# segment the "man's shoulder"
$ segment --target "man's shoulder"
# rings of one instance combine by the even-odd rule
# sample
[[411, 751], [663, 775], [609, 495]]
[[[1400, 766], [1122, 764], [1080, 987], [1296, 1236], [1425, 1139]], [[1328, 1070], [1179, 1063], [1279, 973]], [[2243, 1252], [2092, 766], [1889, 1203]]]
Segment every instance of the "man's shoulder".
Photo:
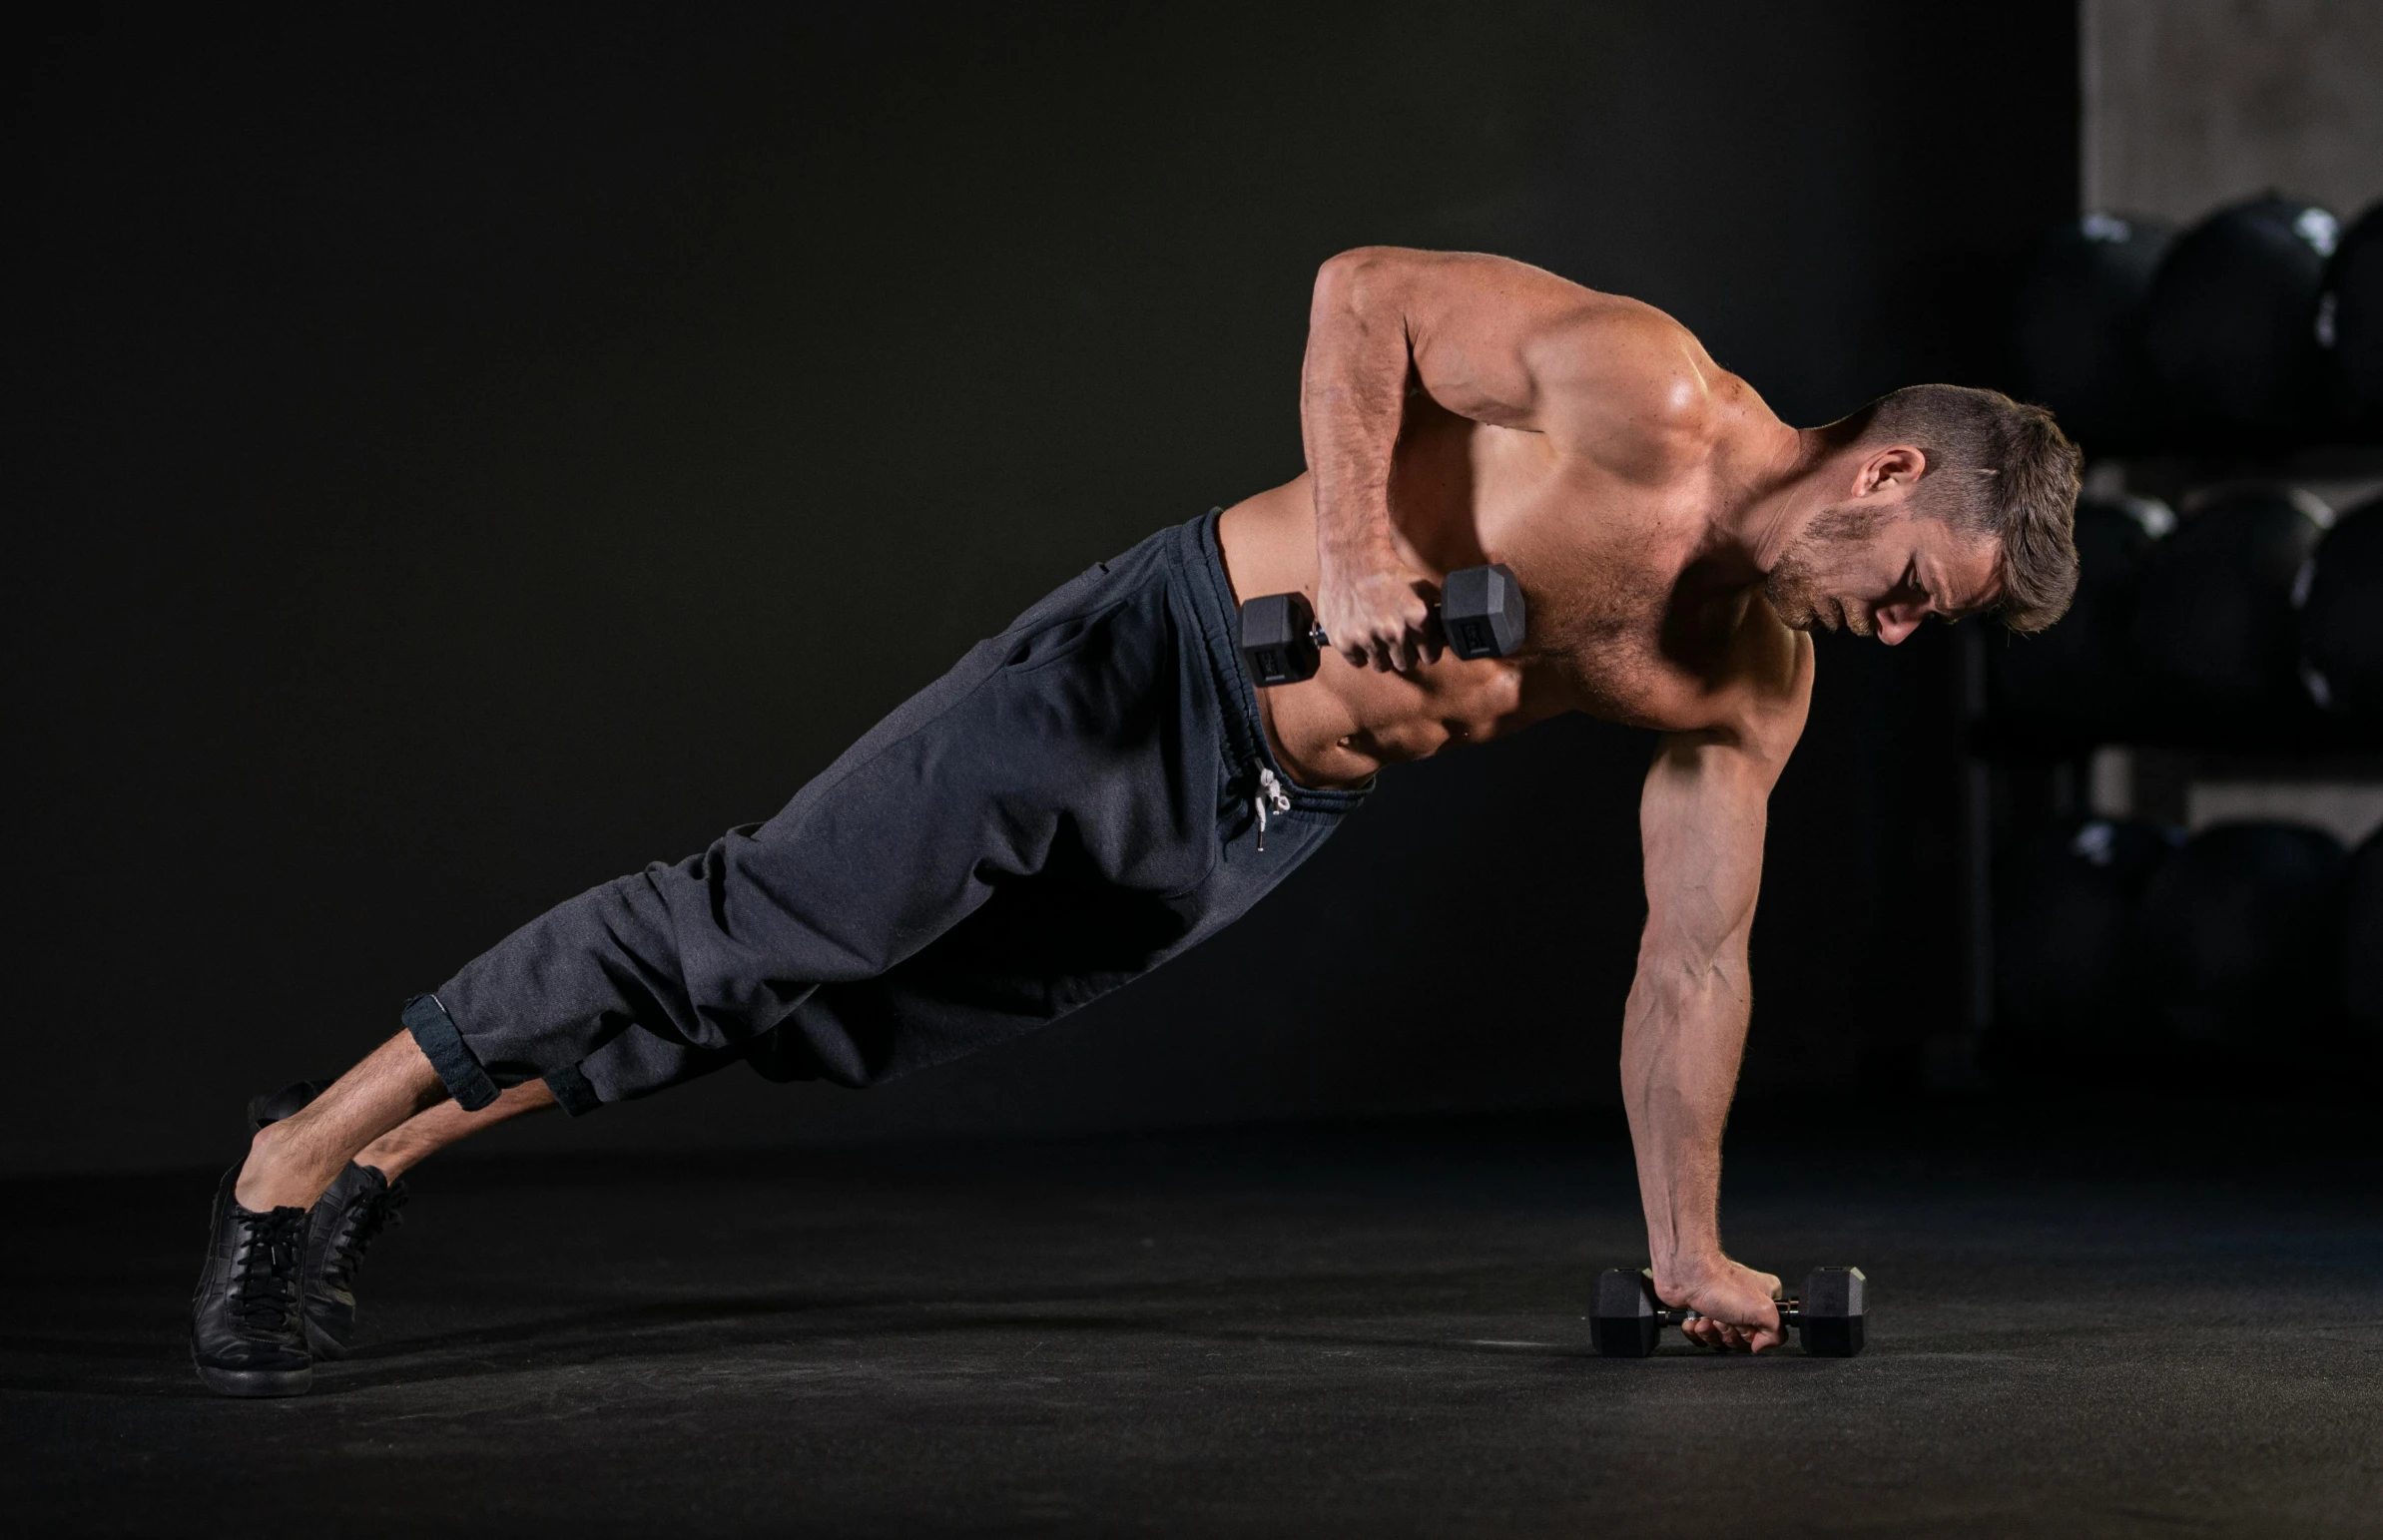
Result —
[[1599, 294], [1559, 343], [1564, 353], [1561, 366], [1546, 371], [1550, 384], [1562, 397], [1551, 414], [1562, 420], [1566, 444], [1634, 477], [1670, 475], [1723, 454], [1740, 438], [1776, 426], [1777, 420], [1746, 381], [1719, 365], [1686, 326], [1658, 308], [1624, 296]]

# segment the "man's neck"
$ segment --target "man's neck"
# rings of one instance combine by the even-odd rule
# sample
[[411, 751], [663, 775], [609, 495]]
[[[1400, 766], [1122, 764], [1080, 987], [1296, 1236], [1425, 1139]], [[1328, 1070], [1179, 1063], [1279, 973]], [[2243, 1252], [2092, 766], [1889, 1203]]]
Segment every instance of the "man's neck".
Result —
[[1735, 495], [1727, 498], [1714, 519], [1717, 553], [1734, 564], [1742, 563], [1749, 577], [1766, 576], [1813, 515], [1835, 500], [1825, 472], [1843, 447], [1825, 428], [1796, 429], [1781, 425], [1780, 435], [1736, 482]]

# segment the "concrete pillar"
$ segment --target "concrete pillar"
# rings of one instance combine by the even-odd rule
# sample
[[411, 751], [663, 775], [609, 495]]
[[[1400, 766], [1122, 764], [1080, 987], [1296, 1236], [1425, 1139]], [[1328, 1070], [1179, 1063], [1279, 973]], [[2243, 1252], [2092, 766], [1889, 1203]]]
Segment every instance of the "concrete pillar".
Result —
[[2323, 204], [2347, 220], [2383, 194], [2383, 4], [2376, 0], [2082, 0], [2082, 193], [2085, 206], [2189, 223], [2216, 206], [2274, 188]]

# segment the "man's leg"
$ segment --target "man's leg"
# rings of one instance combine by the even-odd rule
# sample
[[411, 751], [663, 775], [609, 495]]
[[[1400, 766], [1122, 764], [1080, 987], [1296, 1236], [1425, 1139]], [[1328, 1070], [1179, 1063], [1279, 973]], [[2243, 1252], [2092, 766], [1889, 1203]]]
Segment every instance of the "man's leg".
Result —
[[535, 1080], [505, 1089], [491, 1105], [467, 1112], [451, 1099], [440, 1101], [372, 1141], [345, 1167], [311, 1209], [304, 1267], [302, 1323], [307, 1343], [317, 1357], [344, 1357], [356, 1338], [359, 1310], [355, 1284], [366, 1253], [381, 1232], [397, 1220], [410, 1195], [402, 1175], [426, 1156], [470, 1135], [520, 1115], [556, 1105], [557, 1097], [543, 1080]]
[[353, 1158], [355, 1165], [377, 1169], [390, 1184], [430, 1155], [476, 1133], [526, 1114], [556, 1106], [554, 1093], [543, 1080], [532, 1080], [503, 1090], [493, 1104], [468, 1113], [450, 1099], [440, 1101], [374, 1140]]
[[447, 1090], [408, 1031], [398, 1033], [353, 1067], [304, 1108], [256, 1132], [233, 1193], [242, 1208], [258, 1214], [285, 1208], [309, 1209], [360, 1152], [447, 1097]]
[[[351, 1260], [398, 1196], [355, 1158], [385, 1139], [394, 1159], [411, 1159], [489, 1122], [506, 1086], [542, 1081], [569, 1111], [652, 1092], [743, 1059], [755, 1046], [802, 1035], [802, 1051], [772, 1055], [775, 1069], [862, 1084], [1007, 1036], [968, 1019], [949, 1043], [898, 1020], [870, 1017], [858, 1040], [834, 1011], [814, 1023], [789, 1020], [820, 984], [876, 977], [946, 932], [989, 898], [996, 878], [1036, 872], [1073, 810], [1052, 789], [1092, 795], [1074, 761], [1118, 757], [1080, 722], [1022, 733], [1013, 718], [1039, 698], [1030, 684], [1001, 689], [1024, 645], [1007, 636], [978, 645], [953, 672], [897, 710], [768, 823], [734, 831], [701, 855], [613, 880], [549, 910], [400, 1013], [406, 1026], [300, 1110], [258, 1131], [245, 1161], [220, 1184], [193, 1317], [192, 1354], [203, 1380], [228, 1395], [289, 1395], [309, 1387], [314, 1354], [337, 1351], [352, 1320]], [[1060, 626], [1100, 585], [1079, 580], [1036, 617], [1039, 633]], [[1147, 609], [1164, 599], [1145, 561], [1135, 588]], [[1113, 703], [1080, 702], [1077, 714], [1103, 723], [1118, 715]], [[401, 1127], [452, 1097], [458, 1104], [409, 1135]], [[1081, 737], [1073, 761], [1054, 751], [1053, 729]], [[1109, 692], [1137, 702], [1148, 693], [1120, 681]]]
[[[315, 1231], [353, 1207], [351, 1193], [319, 1207], [316, 1201], [351, 1172], [385, 1193], [385, 1185], [351, 1166], [351, 1157], [448, 1094], [408, 1032], [380, 1046], [305, 1107], [257, 1131], [247, 1160], [221, 1182], [211, 1219], [209, 1251], [193, 1300], [192, 1353], [202, 1380], [221, 1393], [248, 1397], [299, 1394], [309, 1387], [315, 1350], [307, 1321], [324, 1249]], [[352, 1295], [343, 1304], [352, 1319]]]
[[[193, 1338], [203, 1376], [232, 1394], [297, 1394], [310, 1369], [296, 1335], [288, 1252], [293, 1227], [377, 1144], [411, 1159], [489, 1122], [505, 1086], [543, 1079], [567, 1111], [646, 1094], [742, 1059], [772, 1076], [868, 1084], [1015, 1037], [1139, 973], [1242, 910], [1298, 860], [1286, 825], [1258, 869], [1242, 871], [1221, 822], [1251, 819], [1244, 781], [1267, 770], [1255, 706], [1230, 645], [1234, 616], [1209, 520], [1166, 532], [1060, 589], [874, 730], [767, 823], [734, 830], [701, 855], [608, 882], [550, 911], [405, 1008], [406, 1027], [301, 1111], [259, 1132], [246, 1163], [225, 1181]], [[1057, 946], [1054, 921], [1111, 911], [1093, 946]], [[461, 1104], [413, 1132], [402, 1128], [452, 1095]], [[1272, 806], [1295, 823], [1304, 810], [1276, 789]], [[1218, 687], [1236, 681], [1232, 711], [1219, 710]]]

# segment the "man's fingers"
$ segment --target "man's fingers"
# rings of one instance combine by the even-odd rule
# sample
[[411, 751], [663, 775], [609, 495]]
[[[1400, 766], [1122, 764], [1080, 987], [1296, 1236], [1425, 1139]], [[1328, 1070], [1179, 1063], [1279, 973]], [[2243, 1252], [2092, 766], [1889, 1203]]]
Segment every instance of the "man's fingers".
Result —
[[1757, 1352], [1765, 1348], [1783, 1345], [1785, 1338], [1784, 1329], [1748, 1326], [1700, 1315], [1679, 1322], [1682, 1335], [1699, 1345], [1715, 1351]]
[[1725, 1323], [1711, 1318], [1701, 1316], [1683, 1324], [1683, 1333], [1691, 1333], [1698, 1344], [1711, 1350], [1730, 1351], [1736, 1344], [1733, 1340], [1733, 1329]]
[[1386, 628], [1382, 636], [1389, 672], [1405, 673], [1426, 663], [1438, 661], [1441, 650], [1425, 622], [1428, 617], [1408, 617], [1394, 629]]
[[1325, 627], [1333, 649], [1352, 667], [1402, 675], [1421, 666], [1438, 663], [1446, 653], [1446, 643], [1431, 623], [1430, 610], [1418, 600], [1412, 612], [1380, 615], [1370, 626]]

